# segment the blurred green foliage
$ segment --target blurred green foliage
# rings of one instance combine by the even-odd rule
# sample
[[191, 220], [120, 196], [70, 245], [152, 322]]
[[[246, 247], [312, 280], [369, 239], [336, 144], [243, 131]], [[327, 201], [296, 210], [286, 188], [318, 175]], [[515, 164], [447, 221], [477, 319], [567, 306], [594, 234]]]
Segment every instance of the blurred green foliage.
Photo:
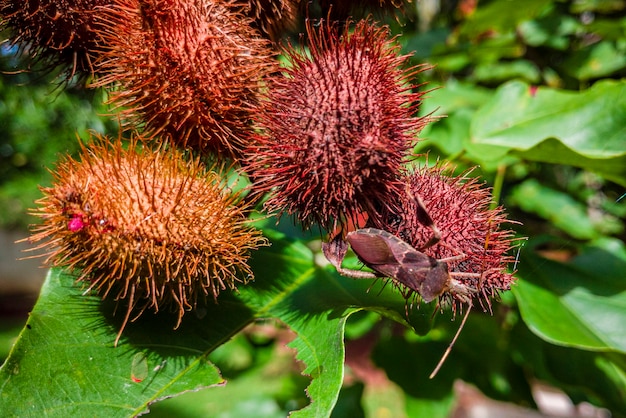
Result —
[[51, 181], [50, 171], [59, 157], [66, 154], [75, 155], [80, 146], [79, 139], [87, 140], [89, 130], [116, 135], [116, 123], [113, 118], [104, 116], [107, 111], [103, 104], [104, 92], [85, 88], [79, 80], [67, 82], [55, 78], [54, 73], [46, 74], [36, 71], [24, 71], [24, 57], [14, 55], [19, 51], [4, 44], [0, 51], [0, 128], [0, 193], [0, 228], [24, 227], [35, 220], [25, 213], [41, 195], [37, 185], [49, 186]]
[[[390, 289], [383, 291], [341, 277], [312, 263], [317, 251], [316, 235], [304, 235], [283, 223], [278, 228], [289, 233], [255, 257], [257, 282], [221, 306], [233, 315], [222, 322], [203, 323], [199, 336], [211, 329], [224, 338], [215, 343], [186, 346], [202, 367], [216, 366], [229, 383], [150, 405], [155, 416], [282, 416], [307, 404], [303, 388], [314, 402], [298, 416], [375, 416], [377, 410], [394, 411], [413, 417], [445, 417], [454, 405], [453, 381], [460, 378], [474, 385], [490, 397], [533, 407], [532, 386], [539, 379], [565, 391], [576, 402], [588, 402], [610, 410], [615, 417], [626, 417], [626, 199], [619, 201], [626, 188], [626, 5], [625, 1], [491, 0], [478, 3], [441, 1], [435, 18], [425, 21], [422, 2], [409, 3], [406, 18], [387, 20], [416, 63], [427, 62], [435, 66], [419, 76], [437, 90], [429, 92], [420, 112], [444, 116], [426, 128], [416, 150], [452, 162], [460, 170], [479, 165], [473, 175], [481, 175], [494, 189], [495, 198], [506, 207], [520, 236], [531, 237], [519, 254], [518, 285], [488, 312], [474, 311], [444, 367], [433, 381], [427, 377], [454, 335], [459, 321], [451, 322], [450, 314], [431, 316], [434, 306], [415, 307], [407, 321], [415, 330], [403, 326], [404, 301]], [[0, 140], [0, 220], [5, 227], [26, 223], [21, 215], [37, 194], [36, 185], [50, 181], [43, 167], [50, 167], [59, 154], [77, 150], [76, 131], [82, 137], [87, 129], [115, 131], [114, 124], [96, 116], [101, 110], [101, 93], [85, 90], [76, 85], [56, 90], [48, 78], [24, 73], [2, 76], [0, 122], [4, 136]], [[147, 347], [124, 342], [124, 355], [112, 347], [98, 348], [96, 355], [117, 360], [105, 377], [110, 385], [128, 386], [126, 360]], [[354, 352], [369, 355], [371, 370], [383, 370], [389, 384], [383, 387], [344, 371], [344, 348], [349, 366]], [[284, 324], [259, 333], [257, 328], [240, 329], [257, 318], [277, 318]], [[46, 327], [40, 338], [55, 348], [55, 362], [69, 349], [62, 338], [53, 339]], [[136, 413], [164, 395], [156, 390], [133, 405]], [[36, 377], [25, 375], [4, 392], [25, 390]], [[35, 352], [39, 346], [23, 336], [15, 353]], [[90, 320], [105, 320], [95, 301], [83, 313]], [[160, 383], [164, 388], [189, 371], [178, 361], [176, 373]], [[78, 367], [76, 373], [97, 373], [88, 382], [103, 378], [98, 366]], [[287, 327], [296, 333], [287, 357], [283, 351]], [[55, 320], [46, 317], [49, 300], [41, 298], [37, 320]], [[116, 335], [114, 327], [97, 335], [102, 346]], [[83, 402], [103, 402], [101, 393], [81, 394]], [[140, 341], [151, 335], [141, 327], [130, 327]], [[14, 69], [13, 58], [4, 54], [2, 64], [5, 71]], [[191, 372], [187, 389], [196, 389], [201, 384]], [[107, 402], [124, 404], [126, 395], [123, 391]], [[78, 352], [91, 354], [88, 336]], [[55, 287], [49, 295], [67, 297], [62, 287]], [[276, 227], [271, 220], [263, 226], [270, 236]], [[160, 320], [146, 318], [142, 324], [148, 329]], [[163, 364], [151, 359], [149, 371]], [[218, 377], [202, 385], [222, 383]], [[56, 314], [65, 317], [71, 312], [63, 309]], [[49, 280], [64, 276], [52, 271]], [[5, 365], [3, 379], [12, 372]]]

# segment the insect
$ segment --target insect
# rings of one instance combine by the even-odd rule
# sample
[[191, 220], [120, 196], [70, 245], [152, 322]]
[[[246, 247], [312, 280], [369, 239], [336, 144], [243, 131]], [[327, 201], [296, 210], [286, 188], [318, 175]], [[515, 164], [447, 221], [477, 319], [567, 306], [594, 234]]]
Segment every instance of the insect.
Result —
[[427, 304], [445, 292], [449, 292], [457, 296], [468, 296], [476, 290], [463, 284], [453, 277], [457, 275], [480, 277], [478, 273], [463, 273], [449, 272], [448, 263], [466, 258], [463, 254], [456, 256], [440, 259], [434, 258], [414, 248], [408, 243], [384, 230], [371, 228], [357, 230], [347, 234], [346, 240], [355, 253], [363, 263], [375, 271], [375, 273], [345, 269], [339, 265], [337, 269], [339, 273], [348, 277], [361, 278], [389, 277], [418, 293]]
[[[441, 235], [431, 218], [419, 196], [413, 196], [417, 211], [418, 221], [431, 229], [434, 235], [418, 250], [400, 238], [384, 230], [373, 228], [359, 229], [348, 233], [344, 241], [340, 233], [327, 243], [323, 244], [322, 249], [326, 257], [341, 275], [357, 279], [366, 279], [388, 277], [398, 282], [407, 288], [419, 294], [426, 303], [433, 301], [446, 292], [467, 303], [468, 307], [460, 327], [450, 345], [430, 377], [434, 377], [447, 357], [464, 325], [472, 306], [471, 295], [478, 291], [474, 288], [462, 283], [455, 277], [469, 277], [478, 278], [480, 283], [481, 274], [472, 272], [450, 272], [448, 263], [465, 259], [466, 254], [437, 259], [421, 251], [440, 242]], [[346, 269], [341, 266], [349, 246], [365, 265], [374, 272]]]
[[[335, 267], [339, 273], [347, 277], [359, 279], [367, 279], [383, 277], [389, 277], [417, 293], [427, 303], [447, 292], [466, 302], [471, 301], [471, 294], [477, 290], [460, 282], [454, 277], [472, 277], [480, 279], [481, 274], [470, 272], [450, 272], [448, 263], [465, 259], [465, 254], [438, 259], [425, 254], [423, 250], [434, 245], [440, 241], [441, 235], [427, 211], [424, 204], [419, 196], [413, 196], [417, 211], [418, 221], [431, 229], [433, 233], [431, 238], [418, 250], [400, 238], [384, 230], [373, 228], [360, 229], [348, 233], [344, 240], [339, 233], [329, 242], [323, 244], [322, 249], [326, 257]], [[361, 261], [375, 272], [346, 269], [341, 266], [348, 249], [348, 244]]]

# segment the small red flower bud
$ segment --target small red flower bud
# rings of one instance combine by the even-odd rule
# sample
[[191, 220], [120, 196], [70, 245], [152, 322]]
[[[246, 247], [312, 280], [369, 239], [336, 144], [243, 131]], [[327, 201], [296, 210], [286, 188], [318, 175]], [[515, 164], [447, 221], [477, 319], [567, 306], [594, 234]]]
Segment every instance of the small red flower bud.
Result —
[[218, 172], [208, 170], [197, 160], [186, 160], [181, 153], [164, 146], [154, 151], [149, 149], [137, 150], [134, 142], [125, 150], [118, 141], [109, 146], [99, 137], [95, 144], [83, 149], [81, 162], [68, 158], [56, 167], [53, 187], [42, 188], [44, 195], [33, 214], [41, 218], [44, 223], [35, 227], [31, 242], [43, 241], [36, 249], [49, 248], [49, 261], [55, 266], [80, 269], [79, 281], [84, 281], [104, 297], [110, 296], [128, 306], [120, 335], [132, 312], [138, 316], [147, 309], [157, 311], [163, 307], [172, 309], [178, 313], [178, 324], [186, 311], [191, 310], [207, 298], [214, 299], [224, 289], [234, 289], [237, 282], [246, 282], [253, 275], [247, 263], [250, 251], [267, 242], [248, 225], [241, 207], [235, 206], [240, 196], [227, 191]]
[[81, 230], [82, 230], [85, 225], [85, 224], [80, 216], [75, 215], [74, 214], [68, 223], [68, 229], [73, 232], [77, 232]]
[[250, 151], [250, 167], [257, 191], [273, 193], [266, 204], [268, 210], [295, 214], [306, 228], [316, 222], [326, 229], [353, 220], [363, 211], [371, 216], [394, 195], [399, 194], [398, 174], [403, 163], [410, 154], [418, 132], [429, 120], [415, 115], [422, 93], [414, 93], [410, 80], [422, 67], [404, 68], [409, 57], [398, 55], [400, 46], [393, 40], [388, 39], [389, 31], [367, 20], [358, 22], [353, 31], [339, 31], [337, 26], [323, 22], [318, 28], [308, 21], [307, 28], [311, 54], [290, 49], [284, 52], [292, 65], [270, 79], [267, 97], [262, 103], [257, 120], [262, 131]]

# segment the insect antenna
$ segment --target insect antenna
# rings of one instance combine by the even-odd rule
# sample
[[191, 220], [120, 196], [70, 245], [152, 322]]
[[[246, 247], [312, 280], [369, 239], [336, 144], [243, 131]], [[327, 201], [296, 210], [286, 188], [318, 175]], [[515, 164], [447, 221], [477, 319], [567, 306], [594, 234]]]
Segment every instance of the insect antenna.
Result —
[[464, 327], [472, 307], [472, 303], [470, 299], [470, 302], [467, 308], [466, 312], [460, 325], [454, 337], [445, 351], [437, 365], [431, 374], [430, 373], [429, 379], [433, 379], [437, 374], [441, 368], [443, 364], [449, 355], [459, 336], [461, 331]]

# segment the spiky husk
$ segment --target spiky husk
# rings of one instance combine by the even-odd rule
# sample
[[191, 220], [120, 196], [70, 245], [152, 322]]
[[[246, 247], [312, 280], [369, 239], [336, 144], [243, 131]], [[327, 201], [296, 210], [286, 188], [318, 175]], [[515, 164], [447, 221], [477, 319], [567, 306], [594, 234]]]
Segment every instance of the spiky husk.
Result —
[[111, 0], [0, 0], [0, 30], [9, 30], [10, 34], [9, 42], [28, 54], [36, 64], [41, 64], [44, 70], [49, 71], [61, 65], [67, 69], [66, 76], [68, 78], [75, 74], [88, 75], [92, 73], [92, 62], [99, 53], [100, 47], [95, 30], [101, 25], [95, 8], [109, 4]]
[[112, 87], [110, 102], [120, 107], [122, 121], [130, 125], [143, 124], [147, 134], [169, 139], [178, 145], [237, 158], [247, 142], [251, 127], [250, 111], [257, 105], [257, 97], [264, 76], [275, 68], [276, 62], [267, 40], [261, 38], [258, 32], [251, 27], [251, 21], [241, 14], [241, 9], [234, 1], [172, 0], [113, 0], [114, 6], [102, 12], [108, 23], [101, 36], [109, 49], [97, 66], [104, 75], [93, 85]]
[[[377, 225], [400, 237], [415, 248], [436, 259], [465, 255], [465, 259], [449, 262], [450, 273], [477, 273], [483, 277], [464, 276], [460, 274], [453, 277], [463, 284], [477, 290], [471, 297], [479, 297], [481, 305], [490, 307], [491, 298], [498, 295], [500, 291], [508, 290], [514, 281], [514, 276], [507, 269], [512, 260], [510, 253], [515, 241], [513, 231], [502, 227], [504, 223], [515, 223], [508, 220], [502, 207], [491, 209], [492, 196], [490, 190], [476, 179], [468, 176], [469, 172], [456, 176], [450, 176], [445, 165], [439, 164], [434, 167], [422, 166], [405, 175], [405, 192], [401, 194], [402, 211], [386, 216], [386, 224]], [[415, 203], [413, 198], [416, 194], [420, 196], [431, 218], [441, 234], [441, 240], [435, 245], [423, 248], [433, 235], [432, 229], [422, 224], [418, 218]], [[457, 295], [446, 293], [441, 297], [456, 302], [465, 301]], [[407, 298], [413, 294], [410, 290], [399, 285]]]
[[272, 41], [276, 42], [288, 31], [295, 30], [300, 5], [298, 0], [248, 0], [248, 5], [246, 9], [246, 14], [254, 19], [255, 25], [260, 31], [268, 36]]
[[235, 289], [237, 282], [244, 283], [253, 276], [247, 263], [250, 251], [266, 243], [260, 234], [248, 225], [240, 207], [236, 206], [239, 196], [230, 192], [224, 187], [220, 173], [204, 167], [198, 159], [187, 159], [178, 151], [164, 147], [153, 150], [145, 147], [140, 150], [133, 143], [125, 150], [119, 141], [107, 144], [105, 139], [97, 137], [94, 144], [83, 148], [80, 162], [68, 157], [55, 168], [53, 187], [42, 188], [44, 195], [33, 214], [44, 221], [33, 229], [32, 242], [43, 242], [35, 249], [49, 249], [47, 262], [52, 265], [79, 270], [79, 279], [104, 297], [110, 296], [128, 306], [125, 325], [131, 314], [138, 316], [147, 309], [157, 311], [164, 307], [177, 312], [179, 324], [185, 312], [204, 302], [207, 296], [214, 300], [223, 289]]
[[406, 67], [408, 57], [399, 55], [399, 46], [394, 39], [388, 39], [389, 30], [367, 20], [357, 23], [353, 31], [339, 31], [335, 25], [324, 22], [317, 28], [310, 21], [307, 26], [310, 54], [290, 48], [285, 51], [292, 66], [271, 78], [266, 99], [262, 103], [257, 120], [263, 134], [255, 136], [256, 141], [250, 152], [249, 168], [256, 181], [257, 192], [273, 192], [265, 206], [271, 211], [295, 214], [305, 228], [317, 223], [324, 228], [332, 228], [355, 219], [364, 212], [371, 216], [378, 212], [381, 202], [390, 202], [389, 197], [399, 193], [397, 178], [402, 164], [410, 154], [418, 132], [429, 120], [415, 115], [421, 99], [421, 93], [413, 93], [411, 80], [422, 67]]

